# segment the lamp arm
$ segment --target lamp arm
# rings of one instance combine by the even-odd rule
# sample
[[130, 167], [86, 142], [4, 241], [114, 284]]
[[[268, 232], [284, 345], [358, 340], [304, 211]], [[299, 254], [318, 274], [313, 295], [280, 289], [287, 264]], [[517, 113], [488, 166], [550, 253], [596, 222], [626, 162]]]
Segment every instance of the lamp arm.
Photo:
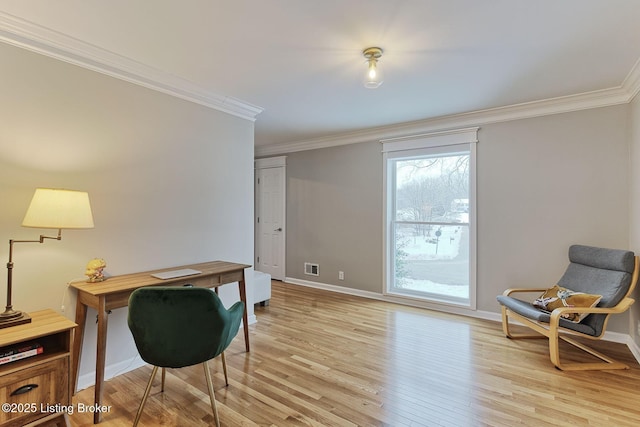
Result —
[[12, 240], [14, 239], [9, 240], [10, 249], [9, 252], [9, 263], [12, 263], [13, 245], [15, 243], [44, 243], [44, 240], [47, 239], [61, 240], [62, 236], [61, 235], [61, 229], [58, 229], [58, 233], [57, 236], [49, 236], [41, 235], [39, 236], [39, 240]]
[[9, 250], [9, 260], [7, 264], [7, 303], [5, 313], [13, 313], [12, 302], [12, 283], [13, 259], [13, 247], [14, 243], [44, 243], [44, 239], [48, 239], [61, 240], [61, 229], [58, 229], [58, 233], [57, 236], [50, 236], [40, 235], [38, 240], [16, 240], [10, 239], [9, 242], [10, 249]]

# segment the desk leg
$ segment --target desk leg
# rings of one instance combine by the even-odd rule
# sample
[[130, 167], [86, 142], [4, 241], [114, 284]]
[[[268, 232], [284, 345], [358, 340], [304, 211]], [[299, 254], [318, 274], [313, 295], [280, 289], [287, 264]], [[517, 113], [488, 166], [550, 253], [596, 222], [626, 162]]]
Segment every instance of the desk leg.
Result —
[[[102, 399], [104, 379], [104, 374], [106, 358], [107, 327], [108, 319], [108, 314], [106, 310], [104, 298], [100, 298], [98, 306], [97, 348], [96, 363], [95, 399], [95, 404], [98, 406], [102, 406]], [[94, 414], [94, 424], [100, 423], [102, 414], [98, 410]]]
[[72, 378], [71, 391], [74, 396], [76, 392], [79, 372], [81, 348], [83, 343], [84, 331], [86, 322], [87, 306], [79, 301], [76, 304], [76, 312], [75, 323], [78, 325], [75, 332], [73, 342], [72, 365], [71, 370]]
[[249, 335], [248, 320], [247, 307], [246, 288], [245, 286], [244, 273], [242, 279], [238, 282], [239, 286], [239, 291], [240, 299], [244, 304], [243, 321], [246, 352], [250, 351]]

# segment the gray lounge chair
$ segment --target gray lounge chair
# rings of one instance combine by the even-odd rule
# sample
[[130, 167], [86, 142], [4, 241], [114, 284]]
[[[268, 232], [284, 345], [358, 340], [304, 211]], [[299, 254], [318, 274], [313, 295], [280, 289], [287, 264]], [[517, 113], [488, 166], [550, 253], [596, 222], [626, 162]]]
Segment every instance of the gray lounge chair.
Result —
[[[517, 293], [545, 292], [549, 289], [526, 289], [518, 288], [508, 289], [496, 299], [502, 306], [502, 324], [505, 335], [509, 338], [543, 338], [539, 335], [515, 335], [510, 332], [509, 318], [514, 319], [549, 339], [549, 348], [551, 361], [558, 369], [565, 370], [628, 369], [626, 365], [616, 361], [569, 337], [570, 335], [584, 337], [596, 340], [601, 339], [604, 334], [609, 315], [624, 312], [635, 302], [630, 296], [638, 280], [639, 266], [638, 257], [629, 251], [578, 245], [574, 245], [569, 248], [569, 266], [558, 282], [558, 286], [578, 293], [602, 296], [595, 307], [580, 307], [569, 304], [562, 298], [555, 298], [563, 304], [552, 310], [544, 310], [533, 305], [534, 298], [528, 301], [510, 296]], [[599, 359], [603, 362], [587, 363], [578, 362], [566, 363], [560, 362], [559, 345], [559, 338]], [[566, 319], [574, 313], [584, 316], [578, 321]]]

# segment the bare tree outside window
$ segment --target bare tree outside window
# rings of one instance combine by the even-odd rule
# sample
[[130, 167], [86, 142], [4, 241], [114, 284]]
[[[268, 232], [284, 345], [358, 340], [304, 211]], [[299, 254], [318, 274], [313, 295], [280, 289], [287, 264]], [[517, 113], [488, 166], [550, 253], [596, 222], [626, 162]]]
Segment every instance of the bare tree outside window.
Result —
[[411, 294], [424, 294], [436, 298], [440, 296], [455, 300], [469, 300], [469, 152], [443, 155], [394, 160], [395, 204], [393, 211], [393, 231], [395, 264], [392, 289]]

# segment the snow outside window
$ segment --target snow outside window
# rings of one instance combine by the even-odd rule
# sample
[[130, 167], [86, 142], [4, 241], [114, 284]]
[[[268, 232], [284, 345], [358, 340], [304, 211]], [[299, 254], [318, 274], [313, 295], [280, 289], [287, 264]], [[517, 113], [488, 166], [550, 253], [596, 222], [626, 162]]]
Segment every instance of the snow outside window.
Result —
[[[421, 299], [471, 308], [475, 307], [475, 144], [458, 142], [459, 134], [452, 144], [437, 145], [439, 134], [434, 138], [425, 137], [390, 141], [385, 141], [386, 209], [385, 227], [386, 289], [387, 294]], [[422, 141], [424, 148], [416, 148]], [[468, 140], [469, 134], [463, 137]]]

